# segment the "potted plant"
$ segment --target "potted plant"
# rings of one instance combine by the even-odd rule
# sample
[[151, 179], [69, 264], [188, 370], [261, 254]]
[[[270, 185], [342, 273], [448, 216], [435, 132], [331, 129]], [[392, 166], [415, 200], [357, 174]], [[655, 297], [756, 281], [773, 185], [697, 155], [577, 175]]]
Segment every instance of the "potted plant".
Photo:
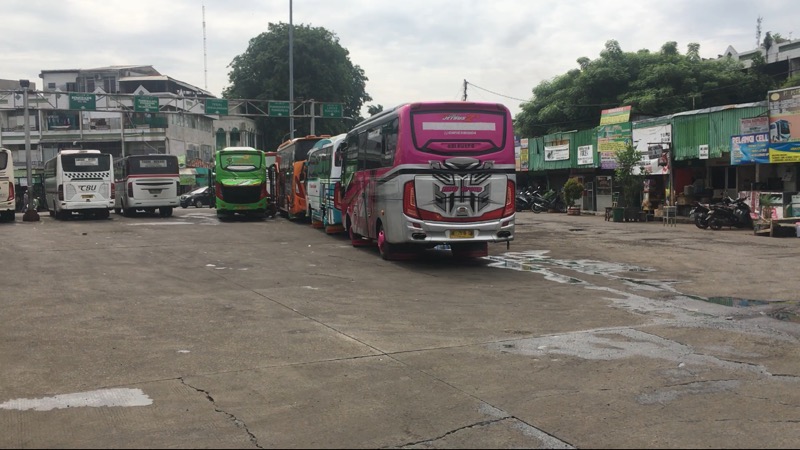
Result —
[[620, 194], [618, 208], [623, 208], [625, 209], [613, 211], [613, 217], [614, 221], [622, 221], [623, 214], [625, 210], [630, 211], [629, 217], [640, 209], [637, 201], [639, 192], [642, 188], [642, 184], [645, 177], [645, 170], [642, 166], [640, 153], [631, 144], [627, 144], [624, 149], [617, 152], [615, 158], [617, 165], [615, 172], [614, 179], [616, 184], [620, 189]]
[[575, 206], [575, 202], [583, 196], [584, 186], [577, 178], [574, 177], [567, 180], [567, 181], [563, 187], [564, 199], [568, 206], [567, 213], [570, 215], [580, 215], [580, 207]]

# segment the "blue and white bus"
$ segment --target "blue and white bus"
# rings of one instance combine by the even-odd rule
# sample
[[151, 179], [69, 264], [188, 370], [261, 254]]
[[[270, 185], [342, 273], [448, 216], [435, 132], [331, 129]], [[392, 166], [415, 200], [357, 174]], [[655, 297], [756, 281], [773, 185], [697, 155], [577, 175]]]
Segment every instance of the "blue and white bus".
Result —
[[335, 184], [340, 181], [341, 171], [341, 158], [338, 153], [347, 133], [318, 141], [308, 154], [306, 187], [307, 197], [307, 215], [311, 220], [311, 224], [316, 228], [324, 228], [325, 232], [329, 234], [343, 232], [341, 211], [335, 207], [334, 202]]

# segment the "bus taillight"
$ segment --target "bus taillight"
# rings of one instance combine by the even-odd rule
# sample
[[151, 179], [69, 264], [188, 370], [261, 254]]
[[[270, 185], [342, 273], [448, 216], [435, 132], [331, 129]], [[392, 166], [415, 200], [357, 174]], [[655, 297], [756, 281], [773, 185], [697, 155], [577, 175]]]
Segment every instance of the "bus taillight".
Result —
[[117, 183], [112, 182], [110, 185], [111, 188], [110, 193], [110, 199], [115, 199], [115, 184]]
[[421, 218], [416, 204], [415, 193], [414, 180], [405, 183], [404, 187], [403, 198], [403, 212], [408, 216], [415, 218]]
[[268, 198], [267, 183], [265, 182], [266, 183], [262, 183], [261, 186], [260, 199]]
[[215, 183], [215, 197], [220, 199], [221, 201], [223, 197], [222, 191], [222, 187], [220, 183]]
[[59, 184], [57, 190], [57, 194], [59, 202], [64, 200], [64, 188], [62, 184]]
[[133, 186], [132, 182], [128, 182], [127, 187], [127, 194], [129, 198], [133, 198], [134, 196]]
[[9, 194], [7, 200], [7, 201], [11, 201], [14, 200], [15, 196], [14, 184], [13, 182], [9, 182]]
[[507, 188], [505, 204], [502, 216], [505, 217], [511, 216], [515, 211], [515, 185], [513, 181], [509, 180], [507, 182]]

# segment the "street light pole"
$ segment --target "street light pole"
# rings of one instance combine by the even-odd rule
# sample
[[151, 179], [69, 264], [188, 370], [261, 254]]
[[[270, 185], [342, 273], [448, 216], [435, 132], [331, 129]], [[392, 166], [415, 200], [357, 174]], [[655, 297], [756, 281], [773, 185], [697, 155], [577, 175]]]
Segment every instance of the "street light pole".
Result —
[[23, 221], [39, 221], [40, 219], [37, 211], [33, 208], [34, 200], [34, 192], [32, 180], [31, 157], [30, 130], [29, 101], [28, 97], [30, 84], [29, 80], [20, 80], [19, 82], [23, 90], [24, 125], [25, 133], [26, 167], [27, 171], [27, 194], [28, 200], [25, 211], [23, 215]]
[[290, 108], [292, 108], [292, 112], [290, 114], [290, 138], [293, 139], [295, 130], [293, 113], [294, 103], [293, 80], [293, 30], [292, 7], [292, 0], [289, 0], [290, 11], [289, 12], [289, 92]]

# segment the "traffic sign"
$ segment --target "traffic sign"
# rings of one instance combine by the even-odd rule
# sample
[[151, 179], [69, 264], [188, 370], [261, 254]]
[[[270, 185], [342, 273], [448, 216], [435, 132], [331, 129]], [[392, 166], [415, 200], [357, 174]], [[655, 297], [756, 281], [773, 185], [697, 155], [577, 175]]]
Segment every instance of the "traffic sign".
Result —
[[92, 111], [96, 110], [96, 95], [87, 93], [74, 93], [69, 95], [69, 110], [88, 110]]
[[205, 113], [209, 114], [228, 115], [228, 100], [224, 99], [206, 99], [205, 104]]
[[271, 117], [290, 117], [290, 102], [278, 102], [270, 101], [268, 105], [268, 115]]
[[322, 105], [322, 117], [328, 117], [341, 118], [343, 114], [342, 111], [342, 104], [336, 103], [326, 103]]
[[138, 95], [134, 97], [134, 111], [136, 112], [155, 113], [159, 112], [159, 101], [158, 97], [152, 96], [148, 96]]

